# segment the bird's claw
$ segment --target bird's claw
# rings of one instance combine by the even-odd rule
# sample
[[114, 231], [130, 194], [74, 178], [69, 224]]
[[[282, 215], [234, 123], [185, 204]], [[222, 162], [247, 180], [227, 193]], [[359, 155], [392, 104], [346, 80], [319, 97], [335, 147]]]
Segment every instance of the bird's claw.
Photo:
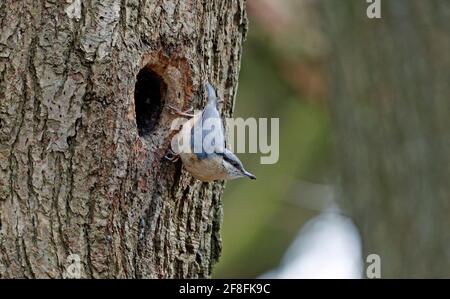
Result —
[[180, 158], [178, 154], [176, 154], [171, 150], [169, 149], [168, 153], [164, 156], [164, 158], [172, 162], [177, 162], [179, 159]]
[[193, 108], [191, 108], [185, 111], [182, 111], [177, 108], [170, 105], [168, 105], [168, 108], [171, 109], [171, 113], [174, 114], [181, 116], [190, 117], [192, 117], [191, 118], [195, 116], [194, 114], [188, 112], [192, 112], [193, 110]]

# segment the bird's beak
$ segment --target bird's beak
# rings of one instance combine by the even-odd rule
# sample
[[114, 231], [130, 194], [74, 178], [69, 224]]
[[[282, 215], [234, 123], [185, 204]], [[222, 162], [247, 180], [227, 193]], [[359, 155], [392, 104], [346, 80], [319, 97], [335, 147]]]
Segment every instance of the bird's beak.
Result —
[[246, 171], [244, 171], [244, 175], [250, 178], [250, 179], [255, 180], [256, 178], [254, 175]]

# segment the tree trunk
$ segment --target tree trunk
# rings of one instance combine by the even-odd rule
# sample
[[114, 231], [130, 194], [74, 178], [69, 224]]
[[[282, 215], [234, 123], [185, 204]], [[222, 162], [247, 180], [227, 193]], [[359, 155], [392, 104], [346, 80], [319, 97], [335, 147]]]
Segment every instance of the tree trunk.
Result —
[[171, 105], [181, 109], [202, 108], [205, 102], [204, 83], [208, 80], [216, 85], [219, 96], [225, 101], [219, 106], [224, 116], [231, 115], [235, 96], [243, 42], [247, 27], [244, 0], [162, 1], [117, 0], [27, 1], [5, 0], [0, 5], [0, 277], [58, 278], [66, 276], [69, 264], [79, 259], [81, 266], [81, 277], [106, 278], [110, 277], [125, 278], [208, 277], [220, 254], [221, 242], [219, 232], [222, 216], [221, 197], [223, 183], [206, 184], [196, 180], [183, 170], [180, 162], [174, 164], [164, 159], [174, 133], [169, 130], [174, 117], [166, 106]]
[[342, 201], [361, 230], [365, 255], [373, 253], [380, 255], [382, 277], [450, 277], [450, 271], [450, 199], [450, 104], [449, 100], [450, 88], [450, 2], [445, 0], [414, 1], [408, 0], [382, 1], [382, 19], [368, 19], [366, 15], [367, 1], [342, 1], [324, 0], [324, 4], [333, 51], [331, 62], [333, 67], [332, 76], [333, 85], [331, 103], [337, 138], [338, 153], [337, 157], [343, 186]]

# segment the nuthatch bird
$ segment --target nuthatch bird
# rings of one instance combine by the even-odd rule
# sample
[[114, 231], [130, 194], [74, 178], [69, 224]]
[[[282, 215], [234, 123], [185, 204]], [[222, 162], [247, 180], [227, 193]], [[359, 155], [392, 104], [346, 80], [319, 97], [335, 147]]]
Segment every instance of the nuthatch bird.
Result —
[[208, 102], [203, 111], [195, 114], [190, 114], [180, 111], [176, 108], [170, 107], [178, 115], [191, 118], [182, 125], [181, 129], [175, 137], [175, 143], [179, 145], [181, 140], [183, 144], [182, 149], [177, 148], [173, 154], [173, 158], [166, 156], [169, 160], [176, 161], [179, 157], [187, 171], [191, 173], [193, 177], [205, 182], [217, 180], [228, 180], [243, 177], [247, 177], [251, 179], [256, 179], [256, 177], [244, 169], [243, 165], [237, 156], [225, 147], [225, 139], [222, 119], [217, 109], [217, 97], [214, 87], [209, 83], [207, 84], [208, 98]]

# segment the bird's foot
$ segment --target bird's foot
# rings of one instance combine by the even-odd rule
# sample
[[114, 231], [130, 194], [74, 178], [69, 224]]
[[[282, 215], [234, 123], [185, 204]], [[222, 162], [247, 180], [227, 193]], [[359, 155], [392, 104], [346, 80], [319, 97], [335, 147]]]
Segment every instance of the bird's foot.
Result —
[[174, 114], [181, 116], [193, 118], [192, 117], [196, 116], [193, 114], [188, 112], [192, 112], [193, 110], [193, 108], [191, 108], [185, 111], [182, 111], [177, 108], [170, 105], [168, 105], [168, 108], [171, 109], [171, 113]]
[[172, 151], [170, 148], [168, 152], [164, 157], [164, 158], [174, 163], [175, 162], [177, 162], [179, 160], [180, 156]]

